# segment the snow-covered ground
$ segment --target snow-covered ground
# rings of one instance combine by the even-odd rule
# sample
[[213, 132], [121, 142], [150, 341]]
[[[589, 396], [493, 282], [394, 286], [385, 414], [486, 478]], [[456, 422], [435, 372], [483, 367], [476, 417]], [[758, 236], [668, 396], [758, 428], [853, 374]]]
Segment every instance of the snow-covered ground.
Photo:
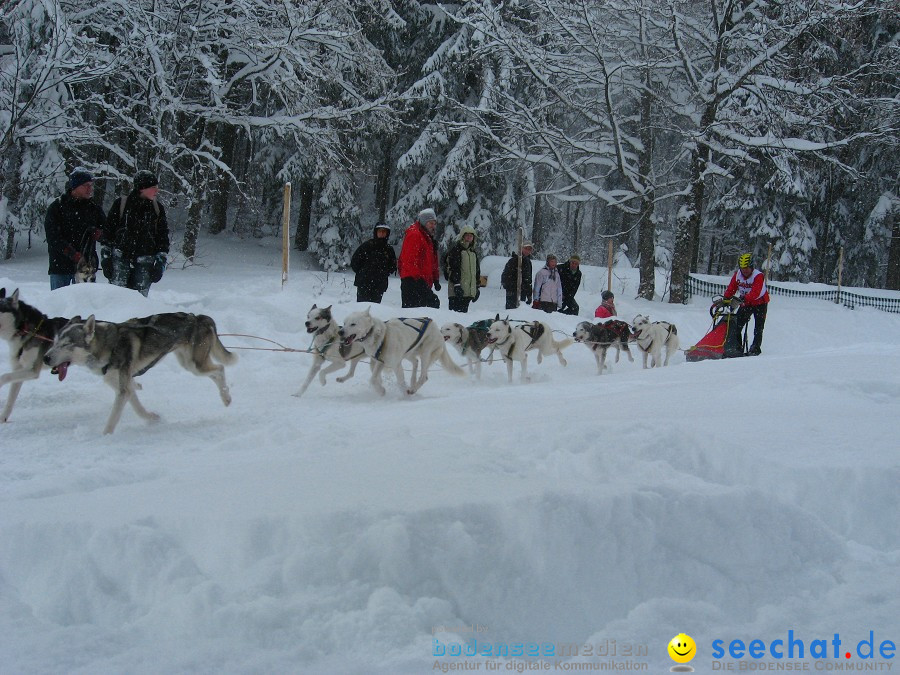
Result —
[[[553, 358], [530, 364], [531, 382], [508, 384], [503, 364], [486, 365], [482, 382], [436, 372], [415, 397], [402, 396], [386, 375], [387, 396], [372, 392], [364, 365], [347, 384], [313, 385], [302, 399], [292, 398], [311, 362], [308, 354], [244, 349], [227, 375], [235, 402], [224, 409], [212, 382], [189, 375], [170, 357], [141, 378], [143, 403], [163, 420], [148, 426], [127, 408], [114, 436], [101, 436], [114, 394], [92, 373], [74, 366], [63, 383], [48, 374], [25, 385], [10, 422], [0, 428], [0, 673], [425, 673], [470, 665], [470, 671], [524, 669], [536, 659], [512, 656], [493, 662], [481, 650], [537, 644], [551, 673], [591, 664], [664, 672], [672, 665], [665, 646], [676, 633], [689, 633], [697, 643], [696, 672], [739, 666], [740, 658], [714, 658], [714, 641], [774, 641], [805, 640], [808, 669], [880, 663], [898, 668], [898, 657], [877, 654], [882, 641], [900, 642], [900, 485], [900, 316], [867, 309], [851, 311], [824, 301], [776, 299], [771, 303], [762, 357], [690, 364], [679, 353], [669, 368], [646, 370], [624, 359], [599, 378], [591, 354], [581, 344], [568, 347], [566, 369]], [[93, 313], [106, 321], [176, 310], [210, 314], [222, 333], [255, 334], [301, 350], [310, 345], [302, 323], [311, 304], [330, 305], [339, 321], [358, 308], [351, 276], [311, 271], [298, 256], [283, 290], [276, 247], [225, 239], [201, 242], [200, 266], [170, 269], [147, 297], [100, 282], [50, 292], [42, 248], [0, 265], [0, 284], [51, 316]], [[613, 286], [622, 318], [641, 313], [676, 323], [684, 347], [696, 342], [710, 327], [706, 298], [681, 306], [634, 300], [638, 270], [618, 268]], [[491, 282], [464, 322], [504, 313], [498, 258], [484, 261]], [[442, 323], [462, 319], [447, 310], [401, 310], [397, 278], [373, 312], [381, 317], [430, 315]], [[583, 317], [592, 318], [606, 270], [584, 267], [588, 287], [579, 295]], [[578, 319], [520, 308], [514, 318], [541, 318], [570, 335]], [[585, 644], [601, 655], [559, 659], [547, 646]], [[828, 640], [829, 661], [809, 660], [812, 640]], [[862, 660], [857, 647], [873, 633], [876, 659]], [[259, 340], [226, 336], [230, 347], [270, 347]], [[769, 654], [744, 662], [785, 664]], [[835, 633], [842, 639], [838, 660], [830, 652]]]

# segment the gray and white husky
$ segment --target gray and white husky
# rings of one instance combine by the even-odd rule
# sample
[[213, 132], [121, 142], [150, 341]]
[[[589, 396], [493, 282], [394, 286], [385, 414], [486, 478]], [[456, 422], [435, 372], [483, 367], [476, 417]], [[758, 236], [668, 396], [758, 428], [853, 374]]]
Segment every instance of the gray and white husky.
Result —
[[466, 358], [470, 372], [475, 372], [478, 379], [481, 378], [482, 367], [481, 354], [484, 348], [488, 346], [488, 335], [487, 330], [482, 330], [475, 327], [466, 327], [458, 323], [447, 323], [441, 327], [440, 332], [446, 342], [454, 347], [460, 354]]
[[608, 349], [612, 347], [616, 349], [616, 355], [615, 362], [618, 363], [621, 351], [625, 352], [630, 362], [634, 360], [628, 346], [628, 342], [632, 335], [631, 329], [628, 323], [620, 320], [610, 320], [605, 322], [594, 324], [588, 321], [580, 322], [573, 334], [575, 341], [585, 344], [595, 356], [598, 370], [597, 374], [601, 375], [605, 366], [605, 362]]
[[8, 298], [4, 287], [0, 291], [0, 336], [8, 342], [11, 372], [0, 376], [0, 387], [10, 384], [9, 394], [0, 419], [0, 423], [7, 422], [11, 414], [14, 405], [24, 382], [38, 378], [44, 365], [43, 359], [49, 349], [58, 331], [68, 322], [68, 318], [58, 317], [50, 318], [35, 308], [20, 300], [18, 288]]
[[76, 316], [58, 331], [53, 344], [44, 356], [45, 364], [57, 369], [62, 381], [70, 364], [84, 365], [102, 378], [117, 393], [104, 431], [105, 435], [113, 433], [126, 403], [130, 403], [137, 414], [147, 421], [157, 421], [160, 416], [146, 410], [140, 402], [136, 393], [140, 386], [133, 378], [143, 374], [170, 353], [174, 353], [182, 367], [197, 375], [209, 376], [216, 384], [223, 402], [227, 407], [231, 402], [231, 396], [225, 379], [224, 366], [236, 362], [237, 356], [226, 350], [219, 339], [214, 321], [209, 316], [184, 313], [163, 313], [116, 323], [96, 321], [93, 315], [84, 320]]
[[498, 314], [488, 331], [488, 342], [493, 350], [499, 351], [507, 367], [509, 382], [512, 382], [513, 362], [520, 361], [522, 370], [521, 377], [523, 382], [527, 380], [527, 360], [529, 351], [535, 351], [537, 355], [537, 362], [541, 364], [543, 356], [548, 356], [555, 353], [563, 366], [568, 365], [561, 351], [573, 343], [571, 337], [560, 341], [554, 340], [551, 327], [540, 321], [517, 323], [513, 324], [509, 319], [500, 319]]
[[[319, 308], [314, 304], [308, 313], [305, 325], [307, 332], [314, 335], [312, 344], [313, 362], [302, 386], [293, 396], [299, 397], [304, 394], [317, 373], [321, 384], [325, 386], [327, 374], [337, 371], [349, 363], [350, 368], [347, 374], [336, 378], [336, 382], [344, 382], [353, 377], [360, 359], [366, 354], [361, 345], [344, 346], [338, 333], [340, 328], [331, 313], [331, 306]], [[331, 364], [323, 370], [322, 366], [328, 360]]]
[[[444, 369], [453, 375], [465, 376], [465, 372], [450, 358], [439, 329], [431, 318], [396, 318], [384, 321], [372, 316], [368, 308], [364, 311], [349, 314], [339, 332], [344, 344], [349, 347], [354, 344], [361, 345], [373, 362], [371, 383], [381, 396], [386, 392], [382, 383], [382, 372], [385, 367], [393, 369], [399, 386], [407, 394], [413, 394], [428, 380], [428, 369], [438, 360]], [[407, 389], [403, 368], [403, 361], [412, 362], [412, 375]]]
[[[649, 316], [637, 315], [632, 322], [632, 327], [634, 334], [634, 340], [642, 351], [643, 361], [643, 368], [647, 368], [648, 356], [652, 367], [667, 366], [673, 352], [679, 348], [679, 340], [675, 325], [664, 321], [650, 322]], [[664, 346], [666, 350], [665, 362], [661, 362], [661, 351]]]

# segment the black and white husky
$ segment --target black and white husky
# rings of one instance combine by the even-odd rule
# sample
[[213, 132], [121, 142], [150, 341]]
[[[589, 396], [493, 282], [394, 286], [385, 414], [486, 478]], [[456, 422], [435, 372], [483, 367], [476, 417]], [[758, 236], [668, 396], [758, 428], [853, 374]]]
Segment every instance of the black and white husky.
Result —
[[[344, 346], [339, 335], [339, 326], [332, 316], [331, 307], [318, 308], [315, 303], [308, 312], [305, 324], [307, 333], [314, 335], [311, 348], [313, 353], [313, 363], [302, 386], [293, 396], [299, 397], [304, 394], [317, 373], [322, 386], [326, 385], [326, 375], [341, 369], [349, 363], [350, 368], [347, 374], [336, 378], [336, 382], [344, 382], [353, 377], [359, 361], [366, 354], [361, 345]], [[321, 369], [326, 361], [332, 362], [325, 369]]]
[[442, 326], [440, 331], [445, 341], [456, 349], [467, 361], [470, 373], [474, 371], [479, 380], [481, 377], [481, 354], [484, 348], [488, 346], [488, 337], [487, 326], [481, 330], [477, 325], [468, 327], [458, 323], [447, 323]]
[[632, 335], [629, 324], [620, 320], [611, 320], [595, 324], [588, 321], [579, 322], [573, 335], [575, 341], [585, 344], [595, 356], [598, 370], [597, 374], [601, 375], [605, 366], [605, 362], [608, 349], [612, 347], [616, 349], [616, 355], [615, 362], [618, 363], [621, 351], [625, 352], [631, 362], [635, 361], [628, 347], [628, 341]]
[[[431, 318], [396, 318], [384, 321], [371, 316], [368, 308], [364, 311], [352, 313], [348, 316], [339, 332], [344, 344], [349, 347], [355, 344], [362, 346], [366, 353], [373, 360], [371, 382], [378, 393], [383, 395], [385, 391], [382, 381], [382, 372], [385, 367], [393, 369], [399, 386], [407, 394], [413, 394], [428, 380], [428, 369], [437, 361], [444, 369], [454, 375], [465, 376], [465, 372], [450, 358], [439, 329]], [[403, 368], [403, 361], [412, 362], [412, 375], [407, 389]]]
[[227, 407], [231, 402], [231, 396], [225, 379], [224, 366], [236, 362], [237, 356], [226, 350], [219, 339], [213, 319], [208, 316], [185, 313], [164, 313], [117, 323], [96, 321], [93, 315], [84, 320], [76, 316], [59, 330], [53, 344], [44, 356], [45, 364], [57, 369], [62, 380], [70, 364], [84, 365], [97, 374], [117, 393], [104, 433], [113, 433], [127, 402], [145, 420], [158, 421], [160, 416], [146, 410], [137, 397], [138, 384], [133, 378], [143, 374], [170, 353], [174, 353], [180, 365], [193, 374], [207, 376], [216, 383], [222, 401]]
[[541, 364], [543, 356], [556, 354], [561, 364], [566, 367], [567, 363], [561, 351], [574, 342], [570, 337], [560, 341], [553, 340], [552, 329], [546, 324], [539, 321], [512, 324], [509, 319], [500, 319], [498, 314], [488, 330], [488, 341], [491, 348], [499, 352], [507, 366], [508, 380], [512, 383], [513, 361], [520, 361], [522, 370], [521, 375], [522, 382], [527, 380], [527, 360], [529, 351], [535, 351], [537, 355], [537, 362]]
[[59, 330], [68, 322], [68, 318], [58, 317], [50, 318], [26, 303], [19, 300], [19, 292], [17, 288], [8, 298], [4, 287], [0, 292], [0, 336], [7, 341], [12, 371], [0, 376], [0, 387], [9, 384], [10, 388], [7, 400], [0, 418], [0, 422], [7, 422], [24, 381], [38, 378], [44, 365], [43, 359]]

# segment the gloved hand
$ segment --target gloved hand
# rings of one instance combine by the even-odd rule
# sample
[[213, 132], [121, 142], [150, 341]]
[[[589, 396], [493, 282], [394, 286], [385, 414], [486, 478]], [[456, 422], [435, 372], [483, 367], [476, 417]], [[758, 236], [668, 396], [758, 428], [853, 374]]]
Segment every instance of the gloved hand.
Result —
[[434, 288], [436, 291], [440, 291], [441, 289], [441, 285], [439, 280], [435, 280], [434, 284]]
[[76, 251], [76, 252], [72, 254], [71, 259], [76, 263], [78, 263], [83, 257], [82, 253]]
[[460, 299], [463, 298], [463, 290], [460, 284], [455, 284], [453, 287], [454, 294], [456, 298]]
[[480, 289], [478, 288], [476, 288], [475, 295], [473, 299], [473, 302], [477, 302], [480, 296]]
[[101, 238], [103, 233], [101, 229], [99, 228], [95, 228], [92, 233], [91, 235], [93, 240], [98, 242]]
[[535, 300], [532, 305], [533, 308], [536, 309], [540, 309], [540, 302], [539, 300]]

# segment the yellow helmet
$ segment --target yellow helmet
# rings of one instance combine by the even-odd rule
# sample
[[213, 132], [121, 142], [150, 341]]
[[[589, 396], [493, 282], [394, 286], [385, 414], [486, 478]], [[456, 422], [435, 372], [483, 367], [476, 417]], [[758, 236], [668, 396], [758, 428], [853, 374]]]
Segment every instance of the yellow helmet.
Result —
[[752, 253], [745, 253], [740, 255], [738, 259], [738, 266], [741, 268], [748, 268], [752, 266]]

